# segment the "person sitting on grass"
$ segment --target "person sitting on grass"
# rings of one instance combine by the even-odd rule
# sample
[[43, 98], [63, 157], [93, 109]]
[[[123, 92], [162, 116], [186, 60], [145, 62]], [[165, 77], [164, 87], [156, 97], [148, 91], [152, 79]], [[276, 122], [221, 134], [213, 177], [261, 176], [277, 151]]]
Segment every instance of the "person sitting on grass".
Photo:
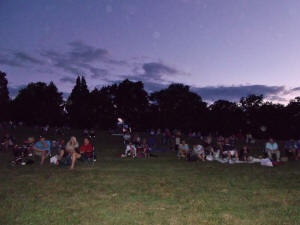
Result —
[[14, 139], [11, 135], [7, 133], [8, 134], [5, 134], [1, 141], [1, 149], [2, 147], [4, 152], [8, 151], [10, 147], [14, 146]]
[[209, 136], [205, 138], [203, 145], [203, 147], [205, 151], [205, 155], [208, 156], [208, 155], [213, 156], [214, 154], [214, 150], [215, 150], [213, 146], [212, 140], [213, 139]]
[[178, 158], [181, 159], [179, 158], [184, 158], [186, 159], [189, 152], [189, 147], [187, 143], [186, 144], [185, 140], [182, 140], [181, 143], [178, 148]]
[[131, 143], [133, 142], [129, 142], [126, 147], [125, 152], [125, 157], [130, 156], [132, 156], [134, 159], [136, 156], [136, 151], [137, 153], [136, 147]]
[[290, 157], [291, 157], [296, 160], [297, 156], [297, 151], [299, 147], [298, 148], [298, 143], [292, 139], [288, 141], [285, 144], [284, 148], [287, 156]]
[[225, 138], [225, 141], [223, 147], [223, 155], [227, 156], [227, 157], [230, 163], [233, 156], [234, 157], [236, 161], [237, 159], [238, 161], [238, 153], [236, 149], [235, 149], [233, 145], [230, 144], [230, 142], [229, 138]]
[[193, 150], [198, 159], [202, 161], [205, 161], [205, 153], [204, 149], [202, 145], [198, 144], [199, 145], [194, 145], [193, 148]]
[[145, 158], [150, 158], [150, 148], [147, 142], [147, 139], [144, 138], [142, 142], [141, 146], [143, 150], [143, 152], [145, 156]]
[[71, 157], [72, 160], [70, 168], [71, 170], [74, 169], [75, 163], [77, 159], [81, 157], [82, 156], [78, 153], [77, 153], [76, 149], [78, 149], [79, 145], [77, 141], [76, 137], [72, 136], [65, 146], [65, 150], [62, 149], [60, 152], [56, 165], [59, 165], [60, 162], [63, 158], [66, 152]]
[[240, 155], [241, 162], [242, 161], [247, 161], [249, 156], [249, 151], [250, 153], [248, 146], [246, 145], [244, 145], [241, 150], [239, 155]]
[[265, 150], [267, 154], [269, 159], [272, 160], [273, 153], [274, 154], [276, 155], [276, 159], [278, 163], [280, 160], [280, 151], [278, 145], [274, 140], [273, 138], [270, 138], [268, 142], [267, 142], [265, 146]]
[[90, 142], [90, 141], [88, 138], [84, 138], [84, 140], [83, 144], [80, 148], [79, 150], [81, 157], [79, 158], [86, 159], [91, 158], [93, 153], [93, 146]]
[[43, 165], [45, 160], [47, 156], [50, 151], [51, 144], [50, 141], [46, 140], [45, 137], [41, 136], [40, 135], [40, 140], [33, 145], [32, 149], [35, 154], [41, 157], [40, 165]]

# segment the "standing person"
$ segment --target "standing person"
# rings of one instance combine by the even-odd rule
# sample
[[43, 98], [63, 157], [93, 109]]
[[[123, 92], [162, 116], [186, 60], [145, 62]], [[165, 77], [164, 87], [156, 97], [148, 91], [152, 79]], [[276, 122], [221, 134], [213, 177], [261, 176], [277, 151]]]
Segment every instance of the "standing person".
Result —
[[272, 160], [272, 155], [274, 154], [276, 155], [276, 159], [278, 163], [280, 160], [280, 153], [278, 145], [274, 140], [273, 138], [270, 138], [268, 142], [267, 142], [265, 146], [265, 150], [267, 154], [269, 159]]
[[40, 136], [40, 140], [33, 145], [32, 149], [35, 153], [37, 155], [41, 156], [40, 166], [44, 164], [44, 161], [50, 151], [51, 144], [49, 140], [46, 140], [44, 136]]
[[240, 159], [243, 161], [247, 161], [249, 156], [249, 149], [247, 145], [244, 145], [241, 150], [239, 156], [240, 154]]

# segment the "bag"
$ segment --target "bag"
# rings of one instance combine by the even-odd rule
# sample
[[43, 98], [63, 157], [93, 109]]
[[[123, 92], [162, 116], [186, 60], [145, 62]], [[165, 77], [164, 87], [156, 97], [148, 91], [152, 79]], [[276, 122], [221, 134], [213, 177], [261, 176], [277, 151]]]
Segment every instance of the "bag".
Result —
[[59, 164], [59, 165], [64, 166], [70, 166], [72, 163], [71, 156], [69, 155], [67, 156], [62, 158]]

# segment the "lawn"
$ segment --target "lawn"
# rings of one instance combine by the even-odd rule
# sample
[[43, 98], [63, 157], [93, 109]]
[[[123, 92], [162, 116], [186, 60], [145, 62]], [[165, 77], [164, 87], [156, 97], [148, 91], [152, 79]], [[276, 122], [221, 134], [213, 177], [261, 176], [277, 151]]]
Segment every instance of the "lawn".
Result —
[[[93, 167], [86, 164], [78, 164], [73, 172], [65, 168], [52, 166], [48, 163], [41, 168], [37, 163], [30, 166], [12, 167], [7, 164], [10, 158], [8, 153], [0, 153], [0, 224], [44, 224], [119, 224], [123, 225], [146, 224], [164, 225], [171, 224], [175, 225], [194, 224], [247, 224], [251, 225], [260, 224], [282, 224], [293, 225], [300, 224], [300, 163], [292, 162], [273, 168], [260, 167], [260, 165], [240, 164], [231, 165], [214, 162], [188, 162], [176, 159], [173, 153], [161, 153], [158, 158], [144, 159], [121, 159], [116, 157], [122, 150], [121, 137], [114, 137], [104, 132], [98, 133], [96, 147], [98, 154], [98, 159]], [[27, 136], [35, 135], [39, 132], [23, 128], [13, 132], [18, 140], [22, 140]], [[79, 136], [78, 131], [72, 131], [75, 135]]]

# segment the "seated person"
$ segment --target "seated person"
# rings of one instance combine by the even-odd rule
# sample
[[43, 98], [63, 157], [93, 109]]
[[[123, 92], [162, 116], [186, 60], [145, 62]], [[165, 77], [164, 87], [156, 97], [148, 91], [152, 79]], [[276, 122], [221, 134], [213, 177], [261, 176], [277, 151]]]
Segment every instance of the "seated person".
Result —
[[214, 150], [215, 150], [212, 143], [212, 138], [210, 136], [206, 137], [206, 138], [202, 146], [203, 146], [205, 153], [206, 156], [210, 155], [211, 156], [215, 155], [214, 154]]
[[194, 145], [193, 148], [193, 150], [198, 159], [202, 161], [205, 161], [205, 153], [204, 149], [202, 145], [198, 144], [199, 145]]
[[229, 138], [225, 138], [225, 142], [223, 146], [223, 155], [227, 156], [228, 160], [232, 160], [230, 159], [234, 156], [237, 161], [238, 158], [238, 153], [236, 149], [235, 150], [234, 146], [230, 144], [230, 142]]
[[147, 142], [147, 139], [143, 139], [141, 147], [142, 147], [144, 155], [145, 155], [145, 158], [149, 158], [150, 156], [150, 148]]
[[135, 146], [138, 147], [141, 145], [141, 137], [137, 134], [135, 134], [132, 141]]
[[286, 142], [284, 147], [286, 154], [288, 157], [292, 157], [294, 159], [298, 158], [297, 157], [297, 153], [299, 146], [298, 148], [298, 143], [292, 139]]
[[92, 153], [93, 155], [93, 145], [91, 144], [89, 139], [88, 138], [84, 138], [84, 142], [82, 146], [80, 147], [79, 151], [81, 155], [81, 158], [86, 159], [91, 158], [93, 157]]
[[56, 165], [59, 165], [60, 161], [61, 161], [65, 154], [66, 152], [70, 157], [71, 155], [72, 162], [70, 168], [71, 170], [74, 169], [75, 164], [76, 160], [80, 158], [81, 156], [80, 154], [76, 152], [76, 150], [79, 146], [78, 142], [77, 141], [76, 137], [72, 136], [68, 142], [67, 143], [64, 150], [63, 148], [60, 152]]
[[239, 154], [241, 162], [242, 161], [247, 161], [249, 156], [249, 149], [247, 145], [244, 145], [241, 150]]
[[46, 140], [45, 137], [41, 136], [40, 135], [40, 140], [33, 145], [32, 149], [35, 154], [41, 156], [40, 166], [44, 164], [44, 161], [50, 151], [50, 147], [51, 147], [50, 141]]
[[184, 140], [182, 140], [180, 145], [178, 147], [178, 158], [187, 158], [187, 156], [189, 152], [189, 147]]
[[2, 147], [4, 151], [8, 151], [9, 148], [14, 146], [14, 139], [11, 135], [7, 133], [8, 134], [5, 134], [1, 141], [1, 147]]
[[267, 142], [265, 146], [265, 150], [267, 154], [269, 159], [272, 160], [272, 155], [274, 154], [276, 155], [276, 159], [279, 163], [280, 157], [280, 153], [278, 145], [274, 140], [273, 138], [270, 138], [268, 142]]
[[126, 147], [125, 151], [125, 155], [126, 157], [128, 156], [132, 156], [134, 158], [136, 157], [136, 153], [137, 151], [135, 146], [134, 146], [130, 141]]

